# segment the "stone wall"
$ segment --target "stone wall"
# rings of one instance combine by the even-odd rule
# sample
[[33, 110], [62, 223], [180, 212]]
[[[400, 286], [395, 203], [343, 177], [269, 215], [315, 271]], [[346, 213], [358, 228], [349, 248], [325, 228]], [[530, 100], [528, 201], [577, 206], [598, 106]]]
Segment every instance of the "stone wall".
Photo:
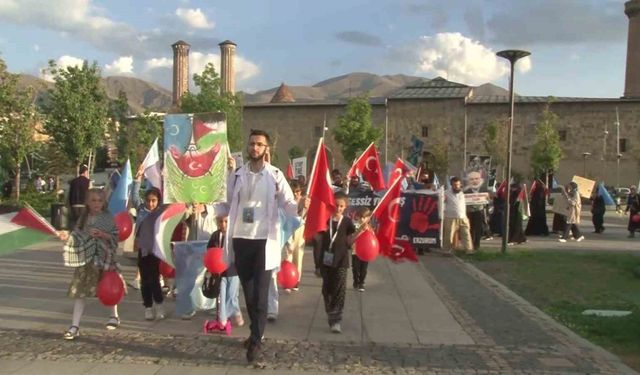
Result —
[[[346, 163], [340, 151], [340, 147], [333, 138], [332, 131], [338, 124], [338, 117], [344, 113], [346, 106], [342, 104], [316, 104], [308, 105], [297, 103], [293, 104], [280, 104], [248, 105], [243, 108], [243, 131], [246, 139], [251, 129], [259, 129], [267, 131], [275, 144], [275, 152], [277, 159], [274, 164], [284, 170], [288, 161], [288, 152], [292, 147], [297, 146], [304, 150], [309, 157], [315, 153], [319, 139], [322, 134], [323, 123], [326, 115], [326, 125], [328, 129], [325, 133], [325, 142], [328, 153], [329, 163], [345, 173], [351, 165], [352, 160]], [[372, 110], [372, 125], [384, 128], [385, 122], [385, 110], [384, 105], [373, 105]], [[308, 165], [310, 169], [312, 160], [308, 160]]]
[[[592, 153], [586, 160], [586, 176], [603, 181], [610, 185], [616, 185], [618, 171], [620, 185], [637, 184], [640, 176], [637, 158], [633, 157], [635, 147], [640, 151], [640, 101], [620, 101], [595, 101], [555, 102], [551, 108], [559, 117], [557, 129], [566, 132], [566, 140], [561, 142], [565, 154], [557, 174], [559, 182], [567, 182], [574, 174], [583, 175], [585, 168], [583, 152]], [[388, 100], [388, 161], [393, 162], [397, 156], [407, 157], [410, 150], [412, 134], [425, 141], [424, 151], [428, 151], [437, 142], [445, 142], [449, 152], [449, 175], [459, 175], [463, 167], [465, 110], [467, 119], [467, 154], [487, 154], [482, 142], [487, 124], [494, 120], [508, 118], [509, 104], [489, 104], [465, 103], [462, 98], [431, 100]], [[325, 136], [331, 164], [345, 172], [351, 164], [343, 159], [339, 146], [333, 139], [331, 132], [338, 124], [338, 117], [344, 112], [345, 104], [306, 104], [281, 104], [249, 105], [243, 109], [245, 138], [252, 128], [267, 130], [276, 142], [277, 166], [285, 169], [288, 158], [288, 150], [296, 144], [310, 156], [314, 154], [325, 117], [328, 129]], [[535, 134], [535, 127], [540, 119], [545, 103], [521, 103], [516, 105], [513, 139], [513, 172], [531, 178], [530, 154]], [[616, 106], [620, 117], [620, 138], [627, 140], [627, 150], [623, 153], [618, 170], [616, 152]], [[385, 129], [385, 105], [373, 105], [372, 121], [373, 125]], [[383, 164], [385, 156], [385, 137], [378, 142]], [[606, 153], [603, 159], [604, 134], [605, 124], [609, 133], [606, 139]], [[422, 126], [428, 127], [428, 137], [422, 137]]]

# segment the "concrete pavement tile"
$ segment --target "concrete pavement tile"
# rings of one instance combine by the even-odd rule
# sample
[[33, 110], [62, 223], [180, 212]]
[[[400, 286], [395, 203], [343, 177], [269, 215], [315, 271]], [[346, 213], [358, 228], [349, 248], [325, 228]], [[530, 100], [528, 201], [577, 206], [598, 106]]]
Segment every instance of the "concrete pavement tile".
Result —
[[[178, 374], [183, 375], [209, 375], [238, 374], [247, 373], [255, 374], [255, 370], [251, 369], [250, 372], [243, 372], [246, 370], [241, 368], [235, 369], [236, 368], [230, 369], [229, 367], [221, 366], [203, 366], [199, 367], [189, 366], [163, 366], [160, 370], [153, 374], [156, 375], [174, 375]], [[260, 374], [264, 374], [266, 373], [260, 370]]]
[[82, 375], [112, 375], [116, 374], [121, 375], [155, 375], [163, 366], [150, 364], [146, 365], [140, 364], [128, 364], [113, 363], [109, 364], [99, 364]]
[[38, 360], [14, 372], [12, 375], [83, 375], [96, 366], [96, 363], [78, 362], [66, 362], [54, 361]]
[[431, 329], [427, 330], [415, 330], [420, 344], [425, 345], [473, 345], [474, 341], [469, 335], [464, 332], [456, 331], [447, 331], [441, 330], [441, 331]]
[[11, 374], [20, 369], [30, 364], [32, 362], [20, 360], [14, 360], [0, 359], [0, 374]]

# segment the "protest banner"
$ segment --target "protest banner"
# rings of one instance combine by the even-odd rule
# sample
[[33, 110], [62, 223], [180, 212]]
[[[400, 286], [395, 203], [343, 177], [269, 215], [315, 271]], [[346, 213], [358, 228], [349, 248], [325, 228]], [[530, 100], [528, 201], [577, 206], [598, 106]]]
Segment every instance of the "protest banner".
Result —
[[228, 150], [226, 121], [224, 113], [204, 113], [202, 114], [169, 114], [165, 116], [164, 127], [164, 203], [178, 202], [185, 203], [208, 203], [224, 199], [226, 195], [226, 179]]

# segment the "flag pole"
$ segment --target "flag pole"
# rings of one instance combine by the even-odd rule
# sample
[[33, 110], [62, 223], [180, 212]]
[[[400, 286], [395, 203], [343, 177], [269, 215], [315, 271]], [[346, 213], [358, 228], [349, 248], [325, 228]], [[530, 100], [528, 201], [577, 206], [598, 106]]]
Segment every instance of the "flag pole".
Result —
[[317, 163], [317, 159], [320, 151], [320, 148], [323, 143], [323, 138], [322, 136], [319, 140], [312, 168], [310, 177], [311, 177], [307, 184], [307, 188], [306, 195], [308, 198], [311, 187], [312, 186], [314, 181], [315, 171]]

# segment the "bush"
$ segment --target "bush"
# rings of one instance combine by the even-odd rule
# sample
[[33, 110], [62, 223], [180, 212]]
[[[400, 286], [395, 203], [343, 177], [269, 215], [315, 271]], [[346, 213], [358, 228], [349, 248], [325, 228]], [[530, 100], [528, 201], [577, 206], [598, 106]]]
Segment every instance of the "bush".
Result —
[[54, 192], [38, 193], [34, 192], [22, 192], [20, 196], [20, 202], [16, 202], [15, 200], [9, 200], [3, 201], [0, 205], [0, 213], [14, 212], [23, 207], [25, 202], [32, 206], [35, 210], [43, 216], [48, 217], [50, 216], [51, 204], [60, 202]]

